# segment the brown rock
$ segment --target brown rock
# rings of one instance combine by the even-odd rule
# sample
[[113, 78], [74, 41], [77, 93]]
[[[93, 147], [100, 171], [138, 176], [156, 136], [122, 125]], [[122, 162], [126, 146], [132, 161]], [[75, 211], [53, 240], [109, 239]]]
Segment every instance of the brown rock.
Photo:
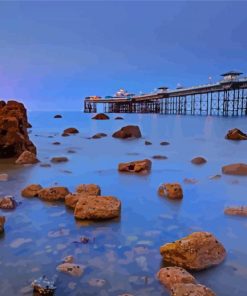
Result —
[[49, 201], [57, 201], [62, 200], [62, 202], [65, 198], [70, 192], [69, 191], [66, 187], [51, 187], [49, 188], [44, 188], [38, 192], [38, 197], [44, 200]]
[[53, 117], [57, 119], [63, 118], [62, 117], [62, 115], [58, 114]]
[[212, 266], [217, 265], [223, 261], [226, 255], [226, 252], [223, 246], [211, 233], [205, 232], [195, 232], [190, 235], [174, 242], [166, 244], [160, 247], [160, 252], [163, 257], [163, 260], [168, 264], [175, 265], [186, 269], [193, 270], [200, 270], [208, 268]]
[[103, 137], [106, 137], [108, 135], [104, 133], [98, 133], [91, 137], [93, 139], [99, 139]]
[[75, 218], [80, 219], [87, 219], [94, 220], [109, 219], [119, 217], [120, 213], [121, 203], [116, 197], [108, 196], [88, 196], [86, 197], [81, 197], [78, 201], [75, 208], [74, 214]]
[[124, 139], [129, 138], [140, 138], [142, 136], [141, 133], [140, 128], [137, 126], [129, 125], [124, 127], [123, 127], [112, 135], [112, 137], [116, 138], [120, 138]]
[[24, 151], [28, 150], [36, 155], [36, 148], [29, 138], [27, 129], [28, 125], [27, 116], [26, 110], [23, 104], [15, 101], [9, 101], [6, 103], [1, 100], [0, 109], [0, 158], [17, 157]]
[[4, 218], [4, 216], [0, 216], [0, 234], [4, 232], [5, 216]]
[[234, 207], [227, 207], [224, 211], [225, 214], [230, 215], [246, 216], [247, 216], [247, 206], [238, 206]]
[[43, 189], [41, 185], [37, 184], [32, 184], [26, 187], [22, 190], [21, 195], [24, 197], [38, 197], [38, 194], [41, 189]]
[[92, 116], [92, 119], [99, 120], [108, 120], [109, 119], [109, 115], [108, 117], [107, 115], [103, 113], [98, 113], [100, 114], [96, 114], [93, 118]]
[[240, 130], [236, 128], [233, 129], [228, 131], [228, 132], [225, 138], [231, 140], [247, 140], [247, 134], [244, 133]]
[[184, 198], [183, 197], [183, 191], [181, 185], [178, 183], [165, 183], [161, 185], [160, 185], [158, 190], [158, 194], [161, 196], [164, 196], [170, 199], [176, 200]]
[[53, 157], [51, 160], [52, 163], [56, 163], [67, 162], [68, 160], [68, 158], [66, 157]]
[[114, 120], [123, 120], [125, 118], [118, 116], [114, 118], [116, 119]]
[[202, 157], [196, 157], [191, 160], [191, 161], [193, 164], [200, 165], [204, 164], [208, 161], [204, 158]]
[[18, 158], [15, 162], [17, 164], [34, 164], [39, 162], [39, 160], [37, 159], [35, 154], [29, 151], [24, 151]]
[[78, 193], [85, 193], [89, 195], [96, 195], [96, 196], [101, 194], [101, 190], [100, 186], [99, 186], [95, 184], [79, 184], [81, 185], [77, 186], [76, 191]]
[[32, 128], [32, 126], [29, 122], [27, 125], [27, 128]]
[[151, 169], [152, 163], [149, 159], [145, 159], [143, 160], [130, 162], [124, 163], [120, 163], [118, 166], [118, 170], [121, 172], [138, 173], [148, 173]]
[[182, 284], [192, 283], [196, 283], [196, 281], [194, 277], [184, 269], [180, 267], [168, 267], [164, 268], [161, 268], [159, 272], [157, 273], [157, 277], [162, 284], [169, 290], [171, 290], [171, 289], [174, 285], [184, 283]]
[[68, 128], [63, 131], [63, 135], [66, 134], [67, 135], [80, 133], [79, 132], [76, 128], [70, 127], [72, 128]]
[[222, 167], [222, 173], [226, 174], [235, 175], [247, 175], [247, 164], [241, 163], [235, 163], [237, 164], [233, 164], [227, 165]]
[[16, 206], [16, 202], [13, 198], [12, 196], [6, 196], [2, 198], [0, 198], [0, 209], [14, 209]]
[[171, 291], [171, 296], [216, 296], [216, 294], [210, 289], [205, 286], [198, 284], [189, 283], [187, 284], [180, 284], [174, 285]]
[[72, 194], [73, 193], [66, 195], [65, 198], [65, 202], [66, 206], [70, 207], [70, 208], [74, 209], [78, 201], [81, 197], [87, 197], [88, 195], [84, 193], [74, 193]]
[[57, 265], [57, 270], [61, 272], [64, 272], [70, 275], [75, 276], [81, 276], [83, 274], [83, 270], [82, 266], [77, 264], [71, 263], [63, 263], [58, 266]]

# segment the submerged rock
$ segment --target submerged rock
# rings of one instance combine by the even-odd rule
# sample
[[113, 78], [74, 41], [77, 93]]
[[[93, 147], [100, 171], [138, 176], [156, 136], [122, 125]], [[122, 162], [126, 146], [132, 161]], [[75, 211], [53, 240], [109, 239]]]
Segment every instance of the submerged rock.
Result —
[[4, 218], [4, 216], [0, 216], [0, 234], [4, 232], [5, 216]]
[[103, 137], [107, 137], [107, 134], [103, 133], [98, 133], [94, 135], [90, 138], [95, 139], [99, 139]]
[[217, 265], [223, 261], [226, 255], [226, 251], [222, 244], [209, 232], [194, 232], [188, 236], [174, 242], [166, 244], [160, 247], [160, 252], [163, 257], [163, 260], [168, 264], [169, 264], [185, 268], [191, 270], [200, 270], [208, 268], [212, 266]]
[[140, 128], [137, 126], [132, 125], [128, 125], [128, 126], [123, 127], [119, 130], [114, 133], [113, 133], [112, 137], [117, 138], [127, 139], [128, 138], [140, 138], [142, 136], [141, 133]]
[[222, 167], [222, 173], [226, 174], [235, 175], [246, 175], [247, 177], [247, 164], [241, 163], [235, 163], [237, 164], [233, 164], [227, 165]]
[[82, 275], [84, 270], [83, 270], [82, 266], [74, 263], [70, 263], [66, 262], [68, 263], [63, 263], [57, 266], [57, 270], [61, 272], [63, 272], [73, 276], [78, 276], [78, 277]]
[[148, 141], [145, 141], [144, 144], [147, 145], [152, 145], [152, 142]]
[[70, 193], [68, 189], [65, 187], [51, 187], [49, 188], [45, 188], [41, 189], [38, 193], [38, 197], [46, 201], [57, 201], [62, 200], [62, 202], [69, 193]]
[[138, 173], [147, 173], [151, 170], [152, 162], [148, 159], [144, 159], [144, 160], [128, 162], [126, 163], [120, 163], [118, 166], [118, 170], [121, 172]]
[[56, 145], [60, 145], [62, 143], [58, 142], [54, 142], [51, 144]]
[[88, 195], [84, 193], [71, 193], [65, 196], [65, 202], [66, 206], [70, 207], [70, 208], [74, 209], [77, 203], [80, 198], [87, 197]]
[[14, 209], [16, 206], [16, 202], [12, 196], [6, 196], [2, 198], [0, 198], [0, 209]]
[[181, 185], [178, 183], [165, 183], [161, 185], [160, 185], [158, 189], [158, 193], [160, 196], [164, 196], [170, 199], [176, 200], [184, 198], [183, 197], [183, 191]]
[[155, 155], [151, 157], [154, 159], [159, 160], [164, 160], [169, 158], [163, 155]]
[[52, 163], [56, 163], [67, 162], [68, 160], [68, 158], [66, 157], [53, 157], [51, 160]]
[[204, 158], [202, 157], [196, 157], [191, 160], [191, 161], [193, 164], [200, 165], [204, 164], [208, 161]]
[[123, 120], [124, 118], [120, 116], [118, 116], [114, 118], [116, 119], [114, 120]]
[[80, 219], [87, 219], [94, 220], [109, 219], [119, 217], [120, 213], [121, 206], [121, 202], [116, 197], [110, 196], [84, 196], [86, 197], [81, 197], [78, 201], [75, 208], [74, 214], [75, 218]]
[[103, 113], [98, 113], [100, 114], [96, 114], [93, 118], [92, 116], [92, 119], [99, 120], [108, 120], [109, 118], [109, 116]]
[[164, 141], [159, 144], [162, 146], [170, 145], [170, 143], [165, 141]]
[[63, 118], [62, 117], [62, 115], [58, 114], [53, 117], [57, 119]]
[[96, 196], [101, 194], [101, 190], [100, 186], [99, 186], [95, 184], [81, 184], [77, 186], [76, 191], [78, 193], [85, 193], [89, 195], [96, 195]]
[[216, 296], [216, 295], [212, 290], [207, 287], [203, 285], [190, 283], [186, 283], [188, 284], [180, 284], [174, 285], [172, 289], [171, 290], [171, 296]]
[[197, 179], [193, 178], [184, 178], [183, 181], [184, 183], [189, 184], [195, 184], [199, 181]]
[[24, 151], [15, 162], [17, 164], [35, 164], [39, 162], [39, 160], [37, 159], [35, 154], [29, 151]]
[[21, 191], [21, 195], [24, 197], [38, 197], [38, 195], [39, 191], [43, 189], [41, 185], [37, 184], [31, 184], [26, 187]]
[[71, 127], [72, 128], [68, 128], [63, 131], [63, 134], [67, 134], [67, 135], [71, 134], [75, 134], [79, 133], [78, 129]]
[[9, 178], [8, 174], [2, 173], [4, 174], [0, 174], [0, 181], [8, 181], [8, 176]]
[[39, 295], [50, 296], [56, 295], [55, 294], [56, 287], [54, 281], [50, 281], [46, 276], [43, 276], [38, 279], [33, 281], [31, 285], [33, 288], [34, 292], [40, 293], [39, 294]]
[[247, 216], [247, 206], [237, 206], [233, 207], [227, 207], [224, 211], [225, 214], [230, 215], [245, 216]]
[[247, 140], [247, 134], [244, 133], [240, 130], [236, 128], [233, 129], [228, 131], [226, 136], [225, 137], [226, 139], [233, 140]]

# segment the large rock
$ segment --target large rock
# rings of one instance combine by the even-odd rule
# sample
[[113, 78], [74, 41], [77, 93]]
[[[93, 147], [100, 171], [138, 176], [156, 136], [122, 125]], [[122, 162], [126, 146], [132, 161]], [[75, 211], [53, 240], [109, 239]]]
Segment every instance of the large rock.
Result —
[[107, 115], [103, 113], [98, 113], [100, 114], [96, 114], [93, 118], [92, 116], [92, 119], [99, 120], [108, 120], [109, 119], [109, 115], [108, 117]]
[[171, 296], [216, 296], [216, 295], [212, 290], [207, 287], [203, 285], [197, 284], [190, 283], [186, 284], [180, 284], [174, 285], [172, 289], [171, 290]]
[[247, 134], [244, 133], [240, 130], [236, 128], [233, 129], [228, 131], [226, 136], [225, 137], [226, 139], [233, 140], [247, 140]]
[[46, 201], [55, 201], [64, 200], [66, 195], [67, 195], [70, 193], [68, 189], [65, 187], [51, 187], [49, 188], [45, 188], [39, 191], [38, 193], [38, 197]]
[[223, 246], [211, 233], [205, 232], [195, 232], [190, 235], [174, 242], [166, 244], [160, 247], [160, 252], [163, 257], [165, 263], [185, 268], [191, 270], [201, 270], [218, 264], [222, 262], [226, 256], [226, 252]]
[[5, 216], [4, 218], [4, 216], [0, 216], [0, 235], [3, 231], [4, 233]]
[[138, 173], [148, 173], [151, 169], [152, 163], [149, 159], [145, 159], [143, 160], [130, 162], [124, 163], [119, 163], [118, 168], [119, 171], [121, 172]]
[[247, 206], [237, 206], [233, 207], [227, 207], [224, 211], [225, 214], [230, 215], [245, 216], [247, 216]]
[[23, 152], [27, 150], [35, 154], [36, 154], [36, 148], [29, 138], [27, 129], [28, 125], [27, 115], [26, 110], [23, 104], [15, 101], [9, 101], [6, 103], [1, 100], [0, 109], [0, 158], [17, 157]]
[[183, 191], [181, 185], [177, 183], [165, 183], [161, 185], [160, 185], [158, 189], [158, 193], [160, 196], [164, 196], [170, 199], [176, 200], [184, 198], [183, 197]]
[[95, 184], [81, 184], [77, 186], [76, 191], [78, 193], [85, 193], [89, 195], [96, 195], [96, 196], [101, 194], [101, 190], [100, 186], [99, 186]]
[[124, 127], [123, 127], [119, 130], [115, 132], [112, 136], [112, 137], [116, 138], [120, 138], [124, 139], [129, 138], [140, 138], [142, 136], [141, 133], [140, 128], [137, 126], [129, 125]]
[[196, 157], [191, 160], [191, 161], [193, 164], [200, 165], [204, 164], [208, 161], [204, 158], [202, 157]]
[[222, 167], [222, 173], [226, 174], [235, 175], [247, 175], [247, 164], [241, 163], [235, 163], [237, 164], [233, 164], [227, 165]]
[[38, 197], [38, 195], [39, 191], [43, 189], [41, 185], [37, 184], [32, 184], [26, 187], [21, 191], [21, 195], [24, 197]]
[[29, 151], [24, 151], [18, 158], [15, 163], [18, 164], [34, 164], [39, 162], [39, 161], [34, 153], [33, 153]]
[[74, 213], [75, 218], [80, 219], [87, 219], [94, 220], [109, 219], [119, 217], [120, 213], [121, 206], [121, 202], [116, 197], [110, 196], [84, 196], [86, 197], [81, 197], [78, 201], [75, 208]]
[[12, 196], [6, 196], [2, 198], [0, 198], [0, 209], [14, 209], [16, 206], [16, 202], [13, 198]]

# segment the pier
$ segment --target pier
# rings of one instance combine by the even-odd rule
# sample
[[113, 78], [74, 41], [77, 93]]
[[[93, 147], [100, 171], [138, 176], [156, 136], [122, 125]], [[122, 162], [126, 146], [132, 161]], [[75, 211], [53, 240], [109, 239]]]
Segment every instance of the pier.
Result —
[[117, 97], [109, 98], [104, 98], [88, 97], [84, 99], [84, 112], [89, 113], [97, 113], [97, 104], [102, 104], [105, 113], [154, 113], [163, 114], [186, 115], [210, 115], [233, 116], [242, 116], [247, 115], [247, 78], [242, 78], [238, 77], [243, 73], [231, 71], [223, 74], [224, 79], [216, 83], [197, 86], [186, 88], [182, 88], [170, 90], [165, 87], [161, 87], [158, 92], [144, 95], [136, 95], [126, 98]]

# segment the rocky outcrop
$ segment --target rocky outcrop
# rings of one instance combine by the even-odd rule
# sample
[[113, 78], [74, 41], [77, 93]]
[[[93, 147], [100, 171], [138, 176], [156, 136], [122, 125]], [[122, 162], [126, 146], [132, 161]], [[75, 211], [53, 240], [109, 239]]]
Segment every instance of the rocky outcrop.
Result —
[[201, 165], [206, 163], [207, 161], [205, 158], [201, 157], [196, 157], [192, 159], [191, 162], [192, 163], [196, 165]]
[[179, 200], [183, 198], [183, 191], [181, 185], [178, 183], [165, 183], [161, 185], [160, 185], [158, 189], [158, 193], [160, 196], [164, 196], [170, 199], [175, 200]]
[[2, 198], [0, 198], [0, 209], [14, 209], [16, 206], [16, 202], [12, 196], [6, 196]]
[[140, 128], [137, 126], [130, 125], [123, 127], [119, 130], [114, 133], [113, 133], [112, 137], [117, 138], [125, 139], [130, 138], [140, 138], [142, 136], [141, 133]]
[[66, 157], [53, 157], [51, 160], [52, 163], [58, 163], [67, 162], [68, 160], [68, 158]]
[[226, 136], [225, 137], [226, 139], [233, 140], [247, 140], [247, 134], [244, 133], [240, 130], [236, 128], [233, 129], [228, 131]]
[[76, 128], [70, 127], [72, 128], [68, 128], [63, 131], [63, 135], [66, 134], [67, 135], [80, 133], [79, 132]]
[[216, 295], [212, 290], [207, 287], [203, 285], [197, 284], [190, 283], [186, 284], [180, 284], [174, 285], [172, 289], [171, 290], [171, 296], [216, 296]]
[[43, 189], [41, 185], [37, 184], [32, 184], [26, 187], [21, 191], [21, 195], [24, 197], [28, 197], [29, 198], [34, 197], [38, 197], [38, 193]]
[[68, 189], [65, 187], [51, 187], [49, 188], [45, 188], [41, 189], [38, 193], [38, 197], [46, 201], [64, 201], [65, 197], [70, 193]]
[[24, 151], [18, 158], [15, 162], [17, 164], [22, 164], [20, 165], [27, 164], [34, 164], [39, 162], [39, 161], [34, 153], [33, 153], [29, 151]]
[[247, 206], [237, 206], [233, 207], [227, 207], [224, 211], [225, 214], [230, 215], [245, 216], [247, 216]]
[[5, 216], [4, 218], [4, 216], [0, 216], [0, 234], [4, 232]]
[[233, 164], [227, 165], [222, 167], [222, 173], [232, 175], [243, 175], [247, 176], [247, 164], [241, 163], [235, 163], [237, 164]]
[[218, 264], [222, 262], [226, 256], [226, 252], [223, 246], [211, 233], [205, 232], [195, 232], [190, 235], [174, 242], [166, 244], [160, 247], [160, 252], [166, 264], [169, 264], [185, 268], [191, 270], [200, 270], [205, 269]]
[[9, 101], [6, 103], [1, 100], [0, 107], [0, 158], [17, 157], [23, 152], [27, 150], [35, 154], [36, 154], [36, 148], [29, 138], [27, 129], [28, 127], [28, 123], [26, 110], [23, 104], [15, 101]]
[[118, 169], [120, 172], [137, 173], [141, 173], [145, 174], [149, 172], [151, 170], [152, 162], [148, 159], [144, 159], [144, 160], [128, 162], [126, 163], [121, 163], [118, 165]]
[[92, 119], [99, 120], [108, 120], [109, 118], [109, 116], [103, 113], [98, 113], [100, 114], [96, 114], [93, 118], [92, 116]]
[[75, 208], [74, 213], [75, 218], [79, 219], [100, 220], [105, 219], [109, 219], [119, 217], [120, 213], [121, 203], [116, 197], [110, 196], [84, 196], [86, 197], [81, 197], [78, 201]]
[[101, 194], [101, 190], [100, 186], [99, 186], [95, 184], [81, 184], [77, 186], [76, 191], [78, 193], [84, 193], [90, 195], [96, 195], [96, 196]]

